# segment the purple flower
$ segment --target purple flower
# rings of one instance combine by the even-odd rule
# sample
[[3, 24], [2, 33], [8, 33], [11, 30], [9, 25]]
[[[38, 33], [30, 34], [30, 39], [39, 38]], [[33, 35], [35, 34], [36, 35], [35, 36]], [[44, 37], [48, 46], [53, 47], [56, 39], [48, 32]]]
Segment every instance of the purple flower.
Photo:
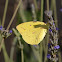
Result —
[[54, 21], [53, 24], [54, 25], [55, 25]]
[[48, 49], [51, 45], [50, 42], [49, 44], [48, 42]]
[[62, 13], [62, 8], [60, 10]]
[[8, 31], [11, 33], [12, 33], [12, 30]]
[[32, 45], [35, 47], [37, 47], [37, 45]]
[[52, 56], [49, 54], [47, 54], [47, 58], [50, 58]]
[[49, 29], [50, 32], [53, 30]]
[[39, 46], [37, 45], [32, 45], [36, 48]]
[[4, 27], [0, 26], [0, 30], [2, 30], [2, 28]]
[[58, 30], [57, 26], [56, 29], [57, 30]]
[[61, 47], [58, 45], [53, 47], [55, 48], [53, 49], [59, 49]]

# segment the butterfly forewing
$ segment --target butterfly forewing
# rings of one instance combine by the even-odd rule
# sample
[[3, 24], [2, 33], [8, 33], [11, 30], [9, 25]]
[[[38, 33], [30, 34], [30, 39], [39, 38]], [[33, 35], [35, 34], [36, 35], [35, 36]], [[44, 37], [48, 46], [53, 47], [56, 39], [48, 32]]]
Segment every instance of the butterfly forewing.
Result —
[[20, 24], [16, 27], [17, 29], [20, 33], [25, 41], [26, 42], [29, 44], [34, 45], [41, 43], [39, 42], [42, 41], [47, 31], [47, 29], [43, 28], [42, 25], [47, 25], [43, 22], [37, 22], [39, 21], [35, 22], [31, 21], [32, 22], [27, 22]]

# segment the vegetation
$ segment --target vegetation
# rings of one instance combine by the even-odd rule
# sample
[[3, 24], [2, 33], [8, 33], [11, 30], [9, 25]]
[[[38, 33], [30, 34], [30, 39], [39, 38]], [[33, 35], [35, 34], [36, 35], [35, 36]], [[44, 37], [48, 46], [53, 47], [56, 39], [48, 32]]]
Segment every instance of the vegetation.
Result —
[[[34, 0], [34, 3], [32, 3], [30, 9], [26, 9], [25, 12], [23, 6], [23, 1], [21, 0], [18, 1], [18, 4], [15, 11], [14, 12], [12, 17], [6, 29], [5, 29], [4, 25], [7, 11], [8, 3], [9, 5], [8, 1], [10, 0], [6, 0], [4, 11], [2, 22], [0, 22], [0, 51], [3, 50], [3, 53], [5, 62], [15, 62], [13, 59], [14, 51], [15, 53], [14, 49], [16, 48], [16, 55], [17, 57], [16, 62], [58, 62], [56, 61], [61, 62], [61, 53], [60, 49], [59, 51], [57, 50], [61, 47], [58, 45], [58, 24], [57, 13], [56, 4], [56, 0], [51, 0], [51, 2], [48, 1], [50, 0], [46, 0], [46, 4], [47, 8], [45, 10], [44, 6], [45, 2], [44, 0], [41, 0], [41, 7], [39, 11], [37, 4], [37, 0]], [[12, 28], [12, 30], [9, 30], [10, 27], [14, 19], [14, 18], [17, 14], [17, 25], [20, 23], [30, 21], [38, 21], [45, 22], [50, 25], [48, 27], [48, 32], [44, 39], [43, 40], [39, 45], [30, 45], [24, 42], [23, 38], [22, 37], [18, 31], [17, 32], [16, 28]], [[13, 39], [11, 48], [10, 52], [10, 56], [9, 57], [5, 46], [5, 39], [9, 37], [9, 36], [13, 34], [15, 35]], [[17, 12], [18, 10], [18, 14]], [[50, 3], [52, 4], [49, 4]]]

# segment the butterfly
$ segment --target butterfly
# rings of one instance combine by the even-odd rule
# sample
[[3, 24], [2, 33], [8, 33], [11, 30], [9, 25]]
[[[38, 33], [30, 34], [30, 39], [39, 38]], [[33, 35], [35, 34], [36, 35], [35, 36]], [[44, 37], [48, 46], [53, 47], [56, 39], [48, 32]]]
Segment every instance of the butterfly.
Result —
[[25, 22], [20, 24], [16, 26], [16, 28], [22, 36], [22, 37], [26, 43], [30, 44], [31, 45], [37, 45], [42, 41], [45, 36], [47, 32], [47, 27], [46, 23], [38, 21], [31, 21], [29, 22]]

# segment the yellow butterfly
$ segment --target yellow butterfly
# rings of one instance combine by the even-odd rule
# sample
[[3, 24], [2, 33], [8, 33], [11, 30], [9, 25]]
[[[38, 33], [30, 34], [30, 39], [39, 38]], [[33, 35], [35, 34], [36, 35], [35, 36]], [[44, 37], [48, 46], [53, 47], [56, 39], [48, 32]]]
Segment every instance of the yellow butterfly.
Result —
[[32, 21], [28, 22], [22, 23], [17, 26], [16, 27], [16, 28], [20, 33], [22, 36], [25, 42], [32, 45], [36, 45], [40, 43], [43, 39], [45, 36], [47, 32], [46, 24], [43, 22], [35, 21], [37, 22]]

